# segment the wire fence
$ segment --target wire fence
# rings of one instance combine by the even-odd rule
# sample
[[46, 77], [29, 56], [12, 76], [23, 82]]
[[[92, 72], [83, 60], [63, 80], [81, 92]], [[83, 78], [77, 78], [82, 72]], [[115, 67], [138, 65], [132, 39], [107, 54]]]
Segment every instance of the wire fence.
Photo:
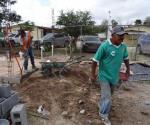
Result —
[[[56, 32], [66, 32], [66, 34], [68, 30], [68, 34], [69, 35], [71, 36], [71, 34], [69, 34], [71, 32], [71, 33], [74, 32], [79, 36], [84, 35], [98, 35], [100, 39], [100, 40], [104, 40], [108, 38], [108, 33], [107, 31], [108, 27], [112, 27], [112, 25], [73, 25], [75, 26], [72, 25], [63, 27], [59, 26], [55, 26], [55, 28], [51, 31]], [[124, 27], [125, 31], [129, 34], [127, 35], [125, 35], [125, 39], [124, 40], [127, 45], [129, 48], [130, 53], [130, 57], [134, 60], [136, 60], [137, 56], [137, 49], [136, 49], [138, 42], [139, 37], [143, 34], [148, 33], [150, 33], [150, 25], [119, 25], [123, 27]], [[4, 43], [2, 42], [0, 42], [0, 47], [1, 49], [4, 45]], [[33, 32], [33, 36], [34, 38], [34, 34]], [[39, 39], [40, 39], [39, 35], [38, 38]], [[40, 47], [39, 50], [40, 52]], [[38, 45], [40, 45], [39, 43]], [[13, 27], [12, 28], [13, 30]]]
[[[107, 33], [108, 27], [114, 27], [111, 25], [73, 25], [70, 26], [64, 26], [66, 27], [57, 26], [57, 28], [63, 29], [67, 29], [66, 31], [76, 30], [76, 32], [80, 35], [90, 35], [95, 34], [96, 36], [96, 34], [103, 39], [107, 39], [108, 37], [108, 31]], [[118, 25], [124, 27], [125, 31], [128, 33], [127, 37], [126, 35], [124, 41], [126, 42], [128, 46], [133, 46], [135, 47], [137, 43], [138, 38], [143, 34], [148, 33], [150, 33], [150, 25]]]

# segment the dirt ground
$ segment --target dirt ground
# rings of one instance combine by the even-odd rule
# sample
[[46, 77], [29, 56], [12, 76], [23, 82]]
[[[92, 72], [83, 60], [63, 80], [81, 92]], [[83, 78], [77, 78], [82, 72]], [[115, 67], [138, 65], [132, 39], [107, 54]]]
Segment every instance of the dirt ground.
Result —
[[[90, 64], [78, 65], [80, 64], [74, 64], [67, 73], [63, 74], [63, 77], [44, 77], [40, 72], [40, 70], [34, 73], [28, 78], [23, 81], [20, 85], [13, 84], [13, 89], [18, 91], [20, 93], [21, 101], [26, 104], [27, 109], [34, 112], [37, 112], [37, 108], [41, 105], [43, 105], [44, 109], [48, 111], [47, 116], [49, 120], [48, 120], [46, 125], [103, 125], [99, 117], [98, 112], [98, 108], [97, 104], [100, 96], [100, 89], [99, 85], [89, 83], [89, 70]], [[149, 99], [150, 91], [150, 82], [142, 82], [134, 83], [136, 82], [124, 83], [117, 89], [113, 95], [112, 100], [113, 100], [112, 105], [110, 116], [111, 122], [112, 120], [112, 125], [150, 125], [150, 97]], [[34, 124], [29, 120], [30, 125], [40, 125], [34, 121]]]
[[[97, 105], [99, 100], [100, 94], [100, 89], [99, 85], [89, 83], [90, 64], [86, 64], [82, 65], [77, 64], [73, 65], [69, 68], [68, 72], [63, 75], [63, 77], [46, 77], [41, 74], [40, 70], [34, 72], [31, 76], [27, 78], [20, 84], [12, 84], [12, 88], [18, 92], [20, 96], [21, 102], [26, 104], [28, 115], [29, 125], [103, 125], [98, 114], [98, 107]], [[149, 99], [150, 91], [150, 81], [145, 82], [138, 82], [122, 83], [121, 87], [117, 88], [113, 95], [112, 100], [112, 107], [110, 115], [110, 118], [112, 122], [112, 125], [150, 125], [150, 97]], [[6, 59], [2, 56], [0, 59], [0, 75], [2, 76], [8, 74]], [[138, 55], [135, 60], [150, 64], [150, 56], [144, 55]], [[41, 114], [37, 113], [37, 110], [40, 105], [43, 105], [44, 109], [47, 111], [47, 115], [43, 117]], [[131, 61], [134, 61], [135, 58], [134, 53], [132, 48], [129, 56]], [[18, 69], [15, 61], [13, 70], [15, 75], [19, 73], [19, 69]], [[84, 56], [89, 58], [94, 54], [84, 54]], [[39, 68], [40, 59], [36, 60], [36, 64]], [[32, 115], [35, 113], [37, 115]]]

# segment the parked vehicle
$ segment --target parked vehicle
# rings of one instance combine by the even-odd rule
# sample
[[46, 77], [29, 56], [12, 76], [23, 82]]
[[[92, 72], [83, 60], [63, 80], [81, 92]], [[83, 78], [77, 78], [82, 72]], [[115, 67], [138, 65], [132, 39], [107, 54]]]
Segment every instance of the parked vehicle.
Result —
[[[66, 35], [63, 33], [49, 33], [47, 34], [39, 40], [39, 44], [42, 45], [44, 45], [44, 47], [51, 48], [51, 45], [54, 45], [54, 47], [64, 47], [68, 46], [70, 42], [70, 38]], [[38, 44], [38, 41], [35, 42]]]
[[19, 44], [20, 42], [20, 37], [18, 33], [16, 32], [17, 33], [13, 33], [9, 34], [9, 39], [12, 45]]
[[137, 49], [137, 53], [140, 54], [150, 54], [150, 33], [146, 33], [142, 35], [141, 35], [138, 40]]
[[81, 36], [79, 37], [77, 42], [80, 41], [81, 41], [82, 45], [82, 51], [85, 52], [96, 52], [99, 47], [101, 43], [101, 42], [98, 36], [90, 35], [83, 35], [85, 36]]

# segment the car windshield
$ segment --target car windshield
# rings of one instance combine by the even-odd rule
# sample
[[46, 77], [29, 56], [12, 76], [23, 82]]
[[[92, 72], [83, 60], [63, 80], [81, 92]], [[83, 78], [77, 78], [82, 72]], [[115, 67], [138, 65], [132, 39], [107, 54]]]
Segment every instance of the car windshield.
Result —
[[47, 34], [43, 37], [40, 39], [45, 40], [46, 40], [54, 35], [52, 34], [54, 33], [49, 33]]
[[89, 37], [85, 37], [85, 41], [99, 41], [98, 37], [96, 36], [87, 36]]

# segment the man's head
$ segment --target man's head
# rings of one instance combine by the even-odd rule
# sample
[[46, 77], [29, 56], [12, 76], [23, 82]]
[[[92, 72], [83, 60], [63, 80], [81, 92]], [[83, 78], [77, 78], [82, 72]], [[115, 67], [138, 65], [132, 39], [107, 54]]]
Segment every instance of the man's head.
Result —
[[127, 34], [124, 30], [124, 28], [120, 26], [117, 26], [113, 27], [111, 34], [112, 32], [112, 39], [111, 39], [114, 44], [118, 45], [122, 43], [124, 39], [124, 35]]
[[22, 38], [26, 36], [26, 33], [24, 29], [21, 29], [17, 32], [19, 32], [19, 34], [21, 37]]
[[21, 29], [20, 32], [21, 34], [25, 34], [25, 30]]

